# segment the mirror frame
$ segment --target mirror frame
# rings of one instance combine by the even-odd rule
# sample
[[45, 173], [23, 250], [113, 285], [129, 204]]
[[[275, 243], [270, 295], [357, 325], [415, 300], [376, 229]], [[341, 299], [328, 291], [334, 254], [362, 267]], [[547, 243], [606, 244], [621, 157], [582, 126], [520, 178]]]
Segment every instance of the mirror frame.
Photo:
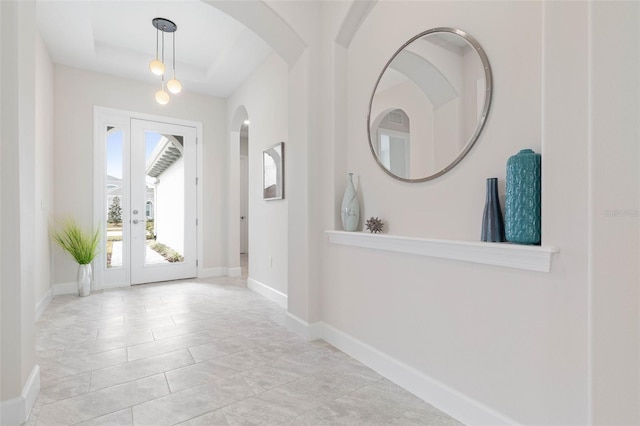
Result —
[[[379, 76], [373, 89], [369, 104], [369, 109], [367, 117], [367, 132], [369, 140], [369, 145], [374, 159], [384, 172], [395, 179], [405, 182], [416, 183], [432, 180], [441, 176], [455, 167], [467, 154], [471, 149], [479, 137], [484, 127], [491, 106], [493, 90], [493, 83], [491, 67], [488, 58], [481, 45], [471, 36], [460, 29], [448, 27], [438, 27], [423, 32], [413, 37], [401, 46], [392, 56], [387, 62]], [[371, 114], [373, 103], [377, 88], [386, 70], [398, 54], [414, 41], [429, 34], [438, 32], [452, 33], [458, 35], [464, 39], [473, 47], [480, 57], [485, 73], [486, 84], [485, 89], [485, 99], [482, 113], [479, 120], [475, 131], [461, 152], [449, 165], [433, 174], [422, 178], [406, 178], [395, 175], [382, 164], [374, 148], [371, 133]]]

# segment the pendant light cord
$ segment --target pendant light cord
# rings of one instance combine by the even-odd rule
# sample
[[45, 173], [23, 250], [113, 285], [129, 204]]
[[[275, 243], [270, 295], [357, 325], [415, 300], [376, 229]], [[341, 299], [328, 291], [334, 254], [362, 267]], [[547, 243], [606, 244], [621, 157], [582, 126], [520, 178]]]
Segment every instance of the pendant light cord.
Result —
[[173, 52], [172, 50], [173, 56], [173, 77], [175, 80], [175, 31], [172, 33], [173, 37]]
[[164, 58], [164, 51], [165, 39], [164, 35], [165, 35], [164, 27], [163, 26], [162, 35], [162, 61], [163, 65], [165, 61]]

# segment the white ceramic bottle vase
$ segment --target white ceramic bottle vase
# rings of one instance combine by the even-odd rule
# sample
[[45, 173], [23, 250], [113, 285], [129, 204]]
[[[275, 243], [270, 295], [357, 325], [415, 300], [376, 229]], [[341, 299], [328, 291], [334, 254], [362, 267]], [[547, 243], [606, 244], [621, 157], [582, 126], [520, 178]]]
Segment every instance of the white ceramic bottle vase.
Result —
[[341, 214], [343, 230], [352, 232], [357, 230], [359, 221], [360, 209], [356, 191], [353, 182], [353, 173], [348, 173], [348, 181], [343, 198], [341, 209]]
[[91, 264], [80, 264], [79, 266], [77, 279], [78, 291], [78, 295], [81, 297], [89, 296], [91, 291], [92, 275], [92, 268]]

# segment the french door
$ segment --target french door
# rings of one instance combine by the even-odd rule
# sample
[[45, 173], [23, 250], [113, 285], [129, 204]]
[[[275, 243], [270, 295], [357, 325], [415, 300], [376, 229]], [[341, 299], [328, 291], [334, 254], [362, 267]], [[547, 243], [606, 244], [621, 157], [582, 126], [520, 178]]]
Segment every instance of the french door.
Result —
[[196, 273], [196, 128], [143, 120], [131, 119], [131, 284], [195, 277]]
[[99, 222], [103, 230], [103, 255], [96, 271], [96, 280], [101, 288], [195, 277], [197, 273], [196, 229], [197, 225], [196, 208], [196, 151], [197, 129], [193, 127], [128, 117], [111, 116], [105, 114], [96, 121], [96, 131], [102, 131], [102, 149], [96, 156], [96, 174], [101, 173], [103, 178], [96, 185], [96, 190], [100, 186], [102, 204], [97, 202]]

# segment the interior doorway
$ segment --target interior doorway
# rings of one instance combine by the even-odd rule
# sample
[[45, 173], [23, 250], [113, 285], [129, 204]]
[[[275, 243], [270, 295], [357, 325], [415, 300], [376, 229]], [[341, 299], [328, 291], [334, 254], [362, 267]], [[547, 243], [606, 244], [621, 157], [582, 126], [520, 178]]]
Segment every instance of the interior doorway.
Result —
[[239, 186], [240, 214], [240, 221], [239, 238], [241, 275], [248, 276], [249, 246], [249, 154], [249, 128], [250, 120], [244, 120], [240, 128]]

